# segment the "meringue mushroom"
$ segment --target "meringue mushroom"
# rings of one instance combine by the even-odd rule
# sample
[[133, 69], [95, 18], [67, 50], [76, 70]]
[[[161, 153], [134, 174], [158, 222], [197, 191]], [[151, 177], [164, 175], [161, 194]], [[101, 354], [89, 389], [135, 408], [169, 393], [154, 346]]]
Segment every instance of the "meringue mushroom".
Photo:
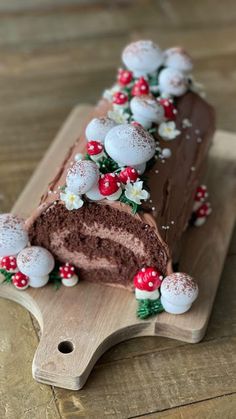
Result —
[[38, 246], [32, 246], [24, 249], [18, 254], [17, 259], [17, 264], [19, 268], [20, 272], [29, 277], [29, 284], [31, 287], [38, 288], [46, 285], [49, 279], [49, 273], [53, 270], [55, 262], [53, 257], [51, 253], [46, 249], [42, 247]]
[[174, 47], [167, 49], [164, 53], [165, 61], [165, 65], [168, 67], [179, 70], [187, 74], [188, 73], [192, 70], [193, 66], [192, 60], [188, 53], [181, 47]]
[[146, 163], [141, 163], [143, 164], [135, 165], [133, 166], [138, 173], [140, 175], [141, 175], [145, 172], [146, 168]]
[[162, 105], [156, 101], [154, 97], [147, 95], [140, 96], [136, 96], [131, 100], [130, 104], [131, 110], [133, 114], [134, 119], [138, 122], [146, 129], [150, 128], [153, 123], [160, 124], [164, 119], [164, 109]]
[[139, 40], [141, 41], [134, 42], [125, 47], [122, 54], [122, 60], [125, 65], [128, 69], [132, 71], [135, 77], [145, 76], [145, 75], [153, 73], [155, 71], [163, 64], [164, 58], [163, 52], [161, 50], [158, 46], [150, 40]]
[[166, 312], [173, 314], [180, 314], [184, 313], [190, 309], [192, 304], [196, 299], [198, 295], [198, 287], [196, 283], [193, 278], [186, 274], [177, 272], [179, 273], [173, 273], [163, 279], [161, 286], [161, 302]]
[[66, 183], [68, 188], [72, 193], [80, 195], [85, 193], [89, 191], [98, 181], [99, 177], [99, 171], [98, 167], [95, 162], [88, 160], [82, 160], [74, 163], [72, 167], [68, 170], [66, 179]]
[[160, 72], [159, 77], [159, 88], [161, 92], [162, 93], [175, 96], [180, 96], [187, 92], [188, 86], [188, 80], [186, 76], [181, 72], [180, 71], [173, 68], [165, 68]]
[[117, 125], [113, 120], [108, 117], [102, 117], [98, 118], [93, 118], [86, 127], [85, 134], [88, 141], [98, 141], [102, 143], [104, 143], [105, 137], [108, 132], [114, 127]]
[[25, 228], [24, 220], [12, 214], [8, 213], [9, 214], [1, 214], [0, 217], [0, 257], [11, 256], [16, 254], [20, 251], [27, 246], [28, 240], [28, 236], [27, 232]]
[[155, 141], [152, 135], [151, 135], [141, 127], [139, 126], [128, 124], [123, 124], [117, 126], [110, 130], [105, 139], [105, 148], [110, 157], [118, 163], [120, 167], [127, 166], [131, 166], [135, 168], [137, 165], [141, 165], [147, 162], [154, 156], [155, 152]]
[[105, 198], [100, 192], [99, 190], [98, 183], [96, 183], [86, 194], [87, 198], [88, 198], [93, 201], [96, 201], [101, 200]]

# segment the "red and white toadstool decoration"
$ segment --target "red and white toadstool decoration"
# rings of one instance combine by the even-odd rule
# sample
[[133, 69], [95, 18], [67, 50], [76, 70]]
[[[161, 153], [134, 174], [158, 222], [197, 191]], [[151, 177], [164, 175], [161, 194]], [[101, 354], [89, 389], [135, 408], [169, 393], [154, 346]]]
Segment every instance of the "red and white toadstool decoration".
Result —
[[143, 127], [142, 124], [136, 121], [131, 121], [131, 125], [139, 127]]
[[206, 202], [202, 204], [194, 214], [194, 219], [193, 224], [198, 227], [202, 226], [205, 222], [208, 216], [211, 214], [212, 210], [211, 206], [209, 202]]
[[173, 120], [176, 118], [177, 110], [174, 105], [173, 102], [173, 100], [169, 98], [158, 98], [158, 102], [163, 106], [165, 118], [168, 120]]
[[97, 141], [89, 141], [87, 144], [87, 152], [91, 158], [91, 159], [95, 161], [95, 162], [100, 160], [104, 155], [104, 149], [103, 144]]
[[115, 92], [113, 96], [113, 104], [116, 105], [122, 106], [126, 105], [128, 101], [128, 97], [126, 93], [118, 91], [119, 92]]
[[74, 266], [69, 264], [70, 263], [66, 263], [66, 264], [62, 266], [59, 269], [61, 279], [62, 277], [62, 282], [64, 286], [70, 287], [75, 286], [78, 282], [78, 276], [75, 272], [75, 268]]
[[158, 288], [160, 288], [163, 277], [154, 267], [145, 267], [147, 268], [143, 268], [135, 275], [134, 280], [135, 293], [136, 299], [141, 300], [147, 299], [154, 300], [158, 299], [160, 295]]
[[109, 200], [118, 200], [122, 192], [120, 181], [118, 176], [114, 173], [108, 173], [106, 174], [101, 176], [99, 180], [99, 190], [101, 194]]
[[149, 85], [147, 81], [144, 77], [140, 77], [135, 83], [133, 87], [131, 92], [132, 96], [135, 96], [148, 95], [150, 91]]
[[133, 78], [133, 73], [130, 71], [129, 70], [119, 69], [118, 71], [118, 75], [117, 80], [119, 84], [123, 87], [128, 85], [132, 82]]
[[0, 267], [8, 272], [13, 273], [17, 272], [18, 271], [16, 257], [12, 256], [6, 256], [0, 259]]
[[14, 276], [13, 274], [12, 281], [13, 285], [19, 290], [24, 290], [28, 288], [29, 284], [29, 277], [27, 276], [21, 272], [17, 272]]
[[119, 174], [119, 178], [122, 184], [127, 184], [128, 181], [133, 182], [134, 182], [139, 178], [139, 174], [136, 169], [135, 169], [132, 167], [125, 167]]
[[198, 185], [195, 196], [194, 201], [193, 211], [197, 211], [201, 206], [203, 202], [204, 203], [208, 197], [208, 193], [206, 185], [200, 185], [199, 187]]

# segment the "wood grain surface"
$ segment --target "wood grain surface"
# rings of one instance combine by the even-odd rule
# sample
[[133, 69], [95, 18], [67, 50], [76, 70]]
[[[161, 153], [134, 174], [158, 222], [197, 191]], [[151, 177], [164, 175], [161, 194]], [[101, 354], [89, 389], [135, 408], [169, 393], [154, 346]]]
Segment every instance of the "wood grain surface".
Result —
[[[236, 42], [236, 6], [234, 0], [219, 1], [215, 0], [135, 0], [105, 1], [61, 0], [0, 0], [0, 148], [0, 210], [5, 211], [10, 209], [54, 137], [62, 122], [73, 106], [79, 102], [94, 103], [103, 89], [113, 81], [115, 69], [119, 62], [120, 50], [128, 41], [142, 37], [151, 37], [165, 47], [175, 44], [183, 44], [191, 51], [195, 61], [195, 75], [206, 85], [209, 99], [216, 107], [219, 129], [236, 131], [235, 108], [236, 86], [235, 82]], [[213, 312], [205, 339], [197, 347], [164, 338], [139, 338], [120, 344], [105, 354], [96, 366], [83, 390], [77, 393], [37, 384], [31, 378], [31, 361], [38, 343], [37, 333], [38, 329], [28, 312], [15, 304], [4, 300], [0, 300], [0, 417], [14, 419], [71, 418], [83, 417], [92, 418], [126, 418], [131, 417], [172, 418], [235, 418], [236, 414], [236, 307], [235, 303], [236, 283], [236, 232], [231, 242]]]

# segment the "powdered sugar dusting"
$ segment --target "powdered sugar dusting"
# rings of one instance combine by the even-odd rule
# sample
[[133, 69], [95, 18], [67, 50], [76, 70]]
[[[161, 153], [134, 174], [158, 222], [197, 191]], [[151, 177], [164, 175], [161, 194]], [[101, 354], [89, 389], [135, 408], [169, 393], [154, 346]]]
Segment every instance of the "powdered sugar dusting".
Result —
[[123, 54], [126, 55], [135, 56], [143, 52], [148, 52], [151, 50], [159, 52], [159, 48], [158, 47], [153, 41], [149, 40], [141, 40], [136, 42], [135, 42], [128, 45], [125, 49]]
[[0, 256], [6, 256], [16, 254], [26, 246], [28, 241], [28, 235], [24, 224], [24, 220], [14, 215], [10, 214], [1, 214], [0, 217]]
[[36, 275], [34, 276], [46, 275], [53, 269], [54, 265], [54, 261], [53, 257], [49, 251], [39, 246], [32, 246], [22, 250], [19, 254], [17, 258], [17, 263], [20, 271], [27, 275]]
[[68, 169], [66, 181], [69, 190], [76, 194], [81, 194], [85, 193], [98, 181], [99, 175], [99, 171], [97, 166], [94, 162], [87, 160], [82, 160], [74, 163], [71, 168]]
[[181, 295], [185, 295], [189, 298], [191, 298], [197, 292], [198, 288], [196, 283], [193, 279], [193, 278], [188, 275], [184, 273], [174, 273], [166, 277], [163, 283], [164, 291], [176, 296]]

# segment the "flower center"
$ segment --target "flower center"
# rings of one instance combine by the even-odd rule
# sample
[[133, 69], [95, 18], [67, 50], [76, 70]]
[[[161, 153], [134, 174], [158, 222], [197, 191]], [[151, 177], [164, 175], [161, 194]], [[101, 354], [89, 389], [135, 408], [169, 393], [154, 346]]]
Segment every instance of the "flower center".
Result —
[[132, 192], [132, 196], [137, 197], [139, 194], [139, 190], [135, 188], [133, 188]]
[[75, 195], [70, 195], [69, 200], [71, 203], [74, 203], [75, 199]]

